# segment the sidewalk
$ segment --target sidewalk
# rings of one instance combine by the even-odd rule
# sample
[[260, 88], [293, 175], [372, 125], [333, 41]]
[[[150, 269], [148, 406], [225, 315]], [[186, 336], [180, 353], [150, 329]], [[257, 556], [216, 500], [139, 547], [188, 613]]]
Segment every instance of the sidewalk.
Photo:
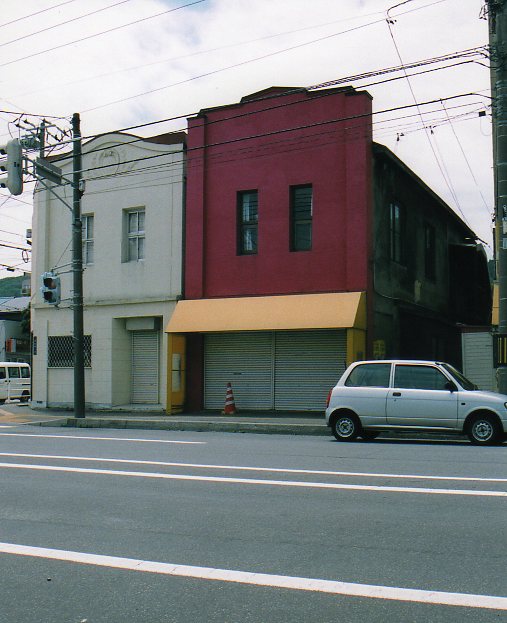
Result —
[[330, 431], [325, 422], [323, 413], [285, 413], [281, 414], [245, 412], [230, 416], [224, 416], [217, 412], [181, 414], [168, 416], [161, 412], [111, 411], [87, 411], [84, 418], [75, 418], [72, 412], [42, 409], [36, 410], [28, 408], [24, 418], [27, 425], [80, 428], [139, 429], [149, 430], [202, 431], [245, 433], [283, 434], [300, 435], [330, 435]]

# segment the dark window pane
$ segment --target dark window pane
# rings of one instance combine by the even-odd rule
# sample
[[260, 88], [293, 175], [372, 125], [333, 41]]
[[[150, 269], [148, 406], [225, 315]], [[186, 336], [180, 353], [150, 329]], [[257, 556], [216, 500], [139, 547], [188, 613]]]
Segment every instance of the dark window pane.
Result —
[[382, 364], [363, 364], [354, 368], [345, 383], [346, 386], [353, 387], [381, 387], [388, 388], [389, 386], [391, 364]]
[[238, 193], [237, 199], [238, 229], [238, 254], [253, 254], [257, 253], [258, 229], [258, 191], [245, 191]]
[[20, 378], [20, 369], [17, 367], [10, 367], [9, 365], [8, 370], [9, 378]]
[[432, 225], [426, 224], [425, 227], [425, 276], [433, 280], [436, 278], [436, 233], [435, 229]]
[[406, 219], [405, 211], [404, 207], [394, 203], [390, 205], [390, 242], [391, 260], [404, 265], [406, 262], [406, 227], [405, 223]]
[[311, 237], [312, 233], [312, 228], [311, 223], [296, 223], [294, 227], [294, 245], [295, 249], [300, 250], [310, 250], [312, 245], [312, 241]]
[[312, 229], [313, 207], [313, 187], [309, 185], [303, 186], [292, 187], [290, 192], [291, 242], [290, 247], [292, 251], [304, 251], [311, 250], [312, 246]]
[[396, 388], [413, 389], [442, 390], [446, 389], [447, 378], [437, 369], [429, 366], [396, 365], [394, 385]]

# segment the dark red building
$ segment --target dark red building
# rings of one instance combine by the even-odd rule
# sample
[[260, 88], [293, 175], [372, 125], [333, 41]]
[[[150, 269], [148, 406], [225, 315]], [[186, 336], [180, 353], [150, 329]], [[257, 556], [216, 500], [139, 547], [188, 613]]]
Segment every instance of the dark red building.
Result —
[[[243, 98], [239, 104], [204, 110], [189, 121], [188, 140], [184, 294], [167, 329], [173, 335], [171, 355], [186, 363], [186, 409], [218, 409], [223, 406], [226, 382], [232, 383], [238, 409], [296, 410], [323, 409], [327, 392], [349, 362], [368, 356], [388, 356], [404, 352], [400, 339], [400, 304], [416, 314], [425, 306], [424, 321], [430, 333], [437, 324], [439, 338], [456, 324], [448, 300], [448, 245], [475, 242], [475, 235], [451, 210], [385, 148], [373, 149], [371, 99], [367, 92], [342, 87], [312, 92], [301, 88], [274, 87]], [[408, 245], [407, 228], [416, 222], [408, 196], [424, 197], [429, 216], [420, 226], [438, 230], [439, 240], [422, 241], [419, 252], [417, 238]], [[378, 263], [384, 282], [403, 282], [394, 297], [378, 291], [374, 267]], [[414, 291], [413, 283], [430, 264], [429, 289]], [[376, 182], [373, 172], [386, 179]]]

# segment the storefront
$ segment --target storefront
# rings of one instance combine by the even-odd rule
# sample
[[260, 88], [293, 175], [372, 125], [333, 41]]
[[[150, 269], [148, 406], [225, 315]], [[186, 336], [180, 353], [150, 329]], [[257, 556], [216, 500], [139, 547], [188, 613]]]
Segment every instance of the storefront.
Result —
[[[364, 292], [342, 293], [190, 300], [179, 302], [166, 330], [171, 335], [169, 359], [173, 364], [169, 380], [168, 413], [180, 412], [188, 404], [210, 410], [222, 410], [227, 382], [232, 384], [237, 410], [294, 411], [321, 411], [325, 406], [327, 393], [350, 362], [365, 357], [366, 303]], [[196, 334], [200, 334], [199, 347], [187, 352], [186, 342], [195, 339]]]

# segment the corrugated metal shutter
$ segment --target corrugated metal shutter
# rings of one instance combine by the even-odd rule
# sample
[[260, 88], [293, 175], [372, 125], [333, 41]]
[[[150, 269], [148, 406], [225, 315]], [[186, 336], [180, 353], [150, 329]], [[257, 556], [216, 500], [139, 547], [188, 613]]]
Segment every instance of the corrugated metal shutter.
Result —
[[346, 330], [317, 330], [311, 331], [253, 332], [206, 334], [205, 339], [205, 409], [223, 409], [227, 382], [231, 382], [237, 410], [270, 410], [323, 411], [329, 388], [334, 386], [345, 369], [346, 353]]
[[275, 377], [275, 410], [293, 410], [324, 411], [329, 390], [334, 386], [346, 367], [346, 330], [328, 330], [322, 331], [296, 331], [278, 332], [274, 335], [276, 340]]
[[491, 333], [487, 332], [462, 333], [463, 372], [465, 376], [478, 385], [480, 389], [484, 390], [495, 391], [495, 374], [493, 364], [493, 339]]
[[159, 404], [159, 332], [155, 331], [132, 331], [132, 367], [131, 390], [131, 400], [132, 404]]
[[273, 408], [272, 383], [272, 337], [270, 332], [240, 332], [234, 333], [205, 334], [205, 409], [223, 409], [225, 401], [226, 383], [231, 382], [237, 410], [258, 409], [268, 410]]

